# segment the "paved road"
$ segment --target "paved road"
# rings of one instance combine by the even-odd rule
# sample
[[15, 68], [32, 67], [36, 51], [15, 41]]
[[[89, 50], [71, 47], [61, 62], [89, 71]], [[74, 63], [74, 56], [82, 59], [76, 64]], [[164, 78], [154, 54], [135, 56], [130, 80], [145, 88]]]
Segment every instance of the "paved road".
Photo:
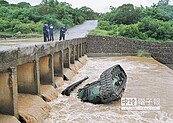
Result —
[[[66, 40], [68, 40], [76, 38], [81, 38], [86, 36], [89, 32], [97, 27], [97, 20], [87, 20], [89, 21], [85, 21], [83, 24], [77, 25], [69, 29], [68, 30], [66, 36]], [[31, 38], [27, 39], [19, 39], [7, 40], [3, 40], [1, 41], [0, 39], [0, 51], [8, 50], [14, 47], [19, 47], [24, 46], [33, 45], [41, 43], [45, 43], [43, 42], [43, 38]], [[55, 34], [55, 41], [58, 41], [59, 37], [59, 34]]]
[[96, 28], [97, 24], [97, 20], [88, 20], [90, 21], [86, 21], [81, 25], [77, 25], [67, 31], [68, 32], [66, 36], [66, 38], [67, 40], [77, 38], [84, 37], [92, 30]]

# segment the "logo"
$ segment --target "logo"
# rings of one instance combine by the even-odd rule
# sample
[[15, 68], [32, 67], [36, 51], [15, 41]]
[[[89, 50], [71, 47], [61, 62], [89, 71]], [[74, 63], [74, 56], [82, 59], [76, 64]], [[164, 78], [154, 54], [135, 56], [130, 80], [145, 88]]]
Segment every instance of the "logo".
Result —
[[152, 110], [160, 110], [160, 98], [121, 98], [121, 110], [146, 110], [144, 111], [149, 110], [147, 111]]

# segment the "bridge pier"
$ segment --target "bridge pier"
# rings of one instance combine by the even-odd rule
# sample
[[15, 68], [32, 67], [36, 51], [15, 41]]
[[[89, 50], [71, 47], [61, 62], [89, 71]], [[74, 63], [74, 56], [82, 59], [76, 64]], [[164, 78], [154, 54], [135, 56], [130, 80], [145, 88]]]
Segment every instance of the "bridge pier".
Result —
[[76, 45], [75, 48], [75, 60], [79, 60], [79, 45]]
[[63, 63], [63, 54], [62, 50], [59, 51], [54, 53], [54, 81], [56, 85], [56, 87], [58, 87], [64, 84], [63, 78], [64, 76], [63, 72], [64, 74], [63, 68], [64, 70]]
[[9, 68], [9, 69], [0, 73], [0, 114], [12, 115], [18, 118], [19, 117], [18, 114], [18, 99], [17, 82], [17, 72], [16, 68]]
[[79, 60], [83, 65], [86, 64], [87, 59], [86, 58], [84, 55], [85, 55], [86, 48], [85, 50], [86, 47], [84, 47], [85, 44], [84, 43], [80, 43], [79, 46], [79, 58], [80, 56]]
[[75, 46], [70, 46], [70, 64], [75, 64]]
[[87, 45], [85, 41], [83, 44], [82, 42], [82, 56], [84, 56], [87, 52]]
[[68, 48], [63, 51], [63, 55], [64, 61], [63, 60], [64, 66], [64, 68], [70, 68], [70, 49]]
[[70, 47], [69, 47], [63, 51], [63, 60], [64, 58], [63, 62], [64, 66], [62, 67], [64, 67], [63, 72], [64, 70], [64, 80], [71, 80], [75, 73], [70, 69], [70, 65], [71, 53]]
[[40, 93], [40, 82], [38, 76], [39, 78], [38, 73], [39, 75], [38, 71], [39, 73], [38, 68], [39, 70], [38, 65], [38, 61], [33, 61], [31, 62], [30, 62], [17, 66], [17, 75], [18, 91], [20, 93], [31, 94], [35, 95], [39, 95]]
[[44, 85], [51, 85], [55, 86], [54, 79], [54, 68], [53, 63], [54, 65], [53, 55], [50, 54], [46, 56], [40, 58], [39, 62], [40, 72], [40, 83]]
[[78, 51], [79, 49], [79, 57], [82, 57], [82, 44], [80, 42], [79, 47]]
[[75, 61], [76, 71], [79, 69], [83, 66], [81, 62], [80, 63], [81, 52], [80, 54], [81, 48], [79, 44], [78, 44], [74, 46], [74, 55]]
[[61, 51], [54, 53], [54, 75], [58, 77], [63, 77], [63, 52]]
[[70, 48], [70, 68], [75, 74], [79, 73], [77, 72], [78, 70], [78, 66], [76, 65], [75, 56], [76, 52], [75, 47], [76, 46], [72, 45], [68, 48]]

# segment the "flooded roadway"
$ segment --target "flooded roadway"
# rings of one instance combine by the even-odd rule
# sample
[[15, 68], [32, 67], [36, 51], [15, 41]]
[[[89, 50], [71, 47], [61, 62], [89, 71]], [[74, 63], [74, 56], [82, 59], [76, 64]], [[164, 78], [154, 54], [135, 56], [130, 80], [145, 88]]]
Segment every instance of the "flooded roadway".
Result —
[[[65, 84], [59, 89], [59, 93], [69, 85], [89, 75], [89, 79], [80, 85], [73, 91], [69, 97], [60, 94], [59, 98], [48, 104], [53, 108], [49, 114], [48, 118], [44, 120], [44, 123], [140, 123], [138, 122], [145, 123], [172, 123], [173, 121], [173, 71], [167, 67], [163, 65], [151, 58], [139, 57], [133, 57], [130, 56], [126, 57], [104, 57], [88, 58], [87, 64], [82, 68], [80, 69], [78, 74], [74, 76], [73, 81], [66, 81]], [[121, 110], [121, 101], [115, 101], [109, 104], [94, 105], [90, 103], [82, 102], [76, 97], [78, 89], [83, 87], [85, 84], [90, 83], [98, 79], [100, 74], [106, 69], [116, 64], [120, 64], [125, 71], [127, 75], [127, 83], [125, 93], [123, 94], [123, 98], [155, 98], [160, 98], [160, 110], [152, 111], [131, 111], [133, 110], [125, 111]]]

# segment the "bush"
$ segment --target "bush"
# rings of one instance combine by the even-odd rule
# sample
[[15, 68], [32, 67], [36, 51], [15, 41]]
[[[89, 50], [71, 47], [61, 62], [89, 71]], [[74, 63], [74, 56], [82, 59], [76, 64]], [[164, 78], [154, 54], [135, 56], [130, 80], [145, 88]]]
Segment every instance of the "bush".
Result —
[[[15, 25], [14, 30], [15, 33], [20, 32], [23, 34], [31, 33], [32, 32], [32, 28], [31, 24], [27, 24], [21, 23], [23, 24], [19, 24]], [[31, 26], [31, 27], [30, 28], [30, 26]]]
[[0, 19], [0, 31], [7, 31], [5, 30], [9, 28], [9, 21], [4, 20]]
[[70, 27], [74, 25], [73, 20], [71, 16], [67, 16], [69, 17], [65, 17], [62, 19], [62, 23], [66, 25], [68, 27]]
[[98, 24], [98, 29], [104, 30], [108, 30], [106, 31], [111, 30], [111, 27], [108, 21], [100, 21]]
[[151, 57], [151, 54], [147, 51], [143, 50], [139, 50], [138, 49], [137, 56], [142, 57]]
[[165, 22], [161, 20], [154, 19], [147, 17], [148, 18], [144, 18], [141, 22], [138, 23], [138, 27], [140, 32], [145, 34], [146, 36], [147, 34], [147, 37], [156, 39], [157, 40], [164, 40], [173, 39], [172, 37], [173, 31], [172, 32], [173, 26], [173, 21]]
[[109, 36], [108, 31], [96, 29], [94, 30], [93, 30], [88, 34], [93, 35], [97, 35], [100, 36], [98, 35], [104, 36], [108, 36], [108, 34]]
[[138, 38], [139, 34], [140, 34], [139, 30], [137, 26], [137, 24], [133, 24], [129, 25], [121, 25], [119, 28], [119, 35], [122, 36], [132, 38]]

